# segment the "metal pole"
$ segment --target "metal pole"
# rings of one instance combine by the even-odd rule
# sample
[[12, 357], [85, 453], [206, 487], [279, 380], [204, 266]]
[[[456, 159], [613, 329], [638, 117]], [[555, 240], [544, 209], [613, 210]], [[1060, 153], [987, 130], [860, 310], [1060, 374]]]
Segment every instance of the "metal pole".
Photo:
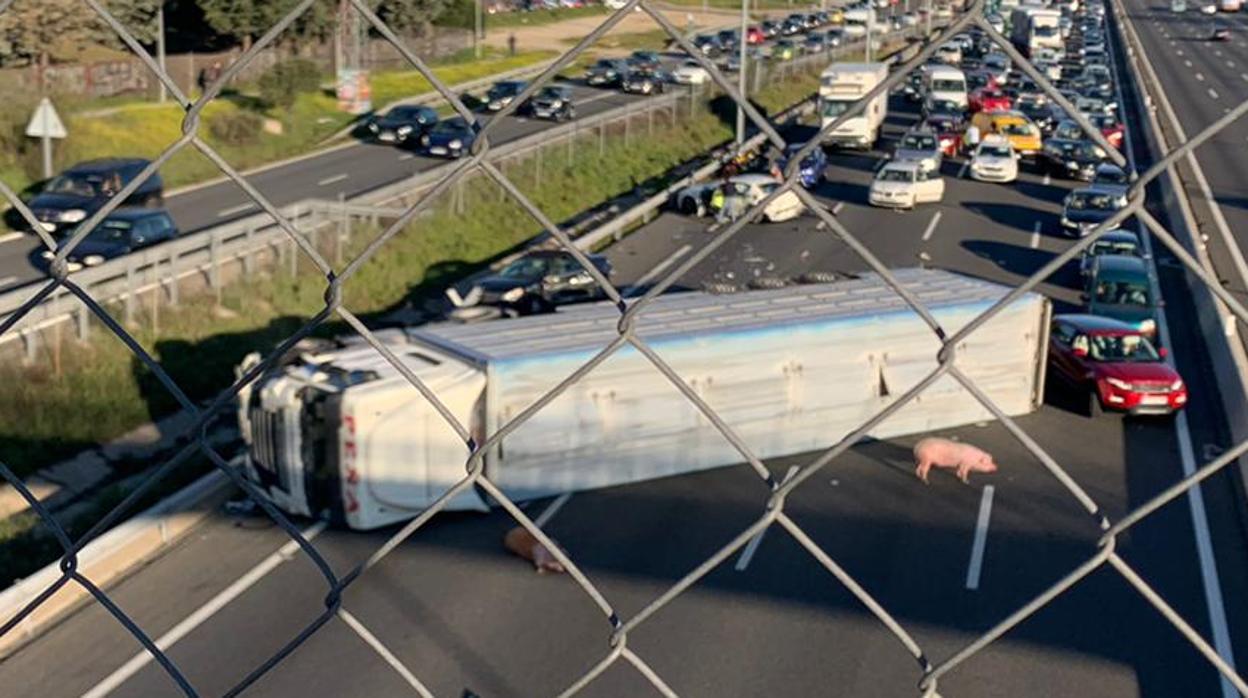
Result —
[[865, 53], [865, 62], [871, 62], [872, 58], [872, 48], [874, 36], [874, 23], [876, 11], [874, 4], [868, 4], [867, 11], [867, 31]]
[[[165, 20], [163, 2], [157, 7], [157, 42], [158, 64], [162, 73], [167, 76], [166, 53]], [[158, 80], [159, 90], [159, 102], [164, 103], [168, 99], [167, 88], [163, 80]]]
[[[738, 88], [742, 96], [746, 97], [747, 43], [749, 0], [741, 0], [740, 34], [739, 42]], [[745, 113], [743, 108], [739, 103], [737, 107], [736, 130], [736, 143], [739, 147], [745, 140]]]
[[45, 135], [42, 136], [42, 146], [43, 174], [45, 179], [51, 179], [53, 175], [52, 139], [47, 135], [47, 120], [45, 116]]
[[484, 38], [484, 33], [482, 7], [482, 0], [475, 0], [474, 5], [474, 50], [476, 58], [480, 58], [482, 54], [482, 41]]
[[925, 0], [926, 14], [926, 33], [929, 37], [932, 33], [932, 4], [931, 0]]

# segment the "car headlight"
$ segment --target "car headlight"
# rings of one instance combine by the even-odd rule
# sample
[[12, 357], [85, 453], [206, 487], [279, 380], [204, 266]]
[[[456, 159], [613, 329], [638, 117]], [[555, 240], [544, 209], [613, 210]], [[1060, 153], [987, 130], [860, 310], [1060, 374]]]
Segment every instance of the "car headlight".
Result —
[[1106, 379], [1106, 383], [1111, 386], [1120, 390], [1128, 391], [1132, 389], [1131, 384], [1116, 378], [1110, 377]]
[[459, 139], [454, 139], [447, 144], [450, 149], [461, 149], [463, 145], [462, 141]]
[[92, 254], [84, 257], [82, 261], [85, 266], [96, 266], [101, 264], [106, 260], [102, 255]]
[[1067, 227], [1071, 227], [1075, 225], [1067, 216], [1063, 215], [1060, 221], [1062, 226]]
[[1169, 389], [1172, 391], [1177, 391], [1182, 389], [1184, 385], [1182, 379], [1177, 379], [1170, 385]]
[[409, 133], [414, 129], [409, 125], [403, 125], [398, 128], [396, 132], [401, 135], [405, 135]]
[[1152, 319], [1145, 319], [1139, 323], [1138, 328], [1142, 333], [1151, 334], [1155, 332], [1156, 328], [1156, 322]]
[[368, 128], [371, 132], [375, 133], [379, 132], [379, 125], [375, 122], [371, 122], [368, 124]]
[[554, 109], [560, 109], [563, 105], [563, 100], [554, 100], [549, 106], [549, 108]]
[[501, 300], [505, 302], [515, 302], [524, 296], [526, 291], [524, 287], [517, 287], [507, 291], [501, 295]]
[[71, 209], [60, 212], [57, 218], [59, 222], [70, 223], [77, 223], [83, 221], [86, 217], [86, 212], [81, 209]]
[[1065, 163], [1065, 167], [1070, 170], [1075, 170], [1079, 169], [1078, 163], [1074, 161], [1068, 161]]

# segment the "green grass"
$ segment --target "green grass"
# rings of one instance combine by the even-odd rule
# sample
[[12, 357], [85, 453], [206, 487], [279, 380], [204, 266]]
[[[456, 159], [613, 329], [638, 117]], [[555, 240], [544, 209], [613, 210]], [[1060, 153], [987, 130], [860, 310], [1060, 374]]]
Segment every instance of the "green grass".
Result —
[[[147, 102], [116, 105], [113, 111], [97, 116], [67, 115], [69, 138], [57, 144], [56, 161], [59, 168], [89, 158], [121, 155], [153, 158], [181, 136], [182, 110], [172, 103], [161, 105]], [[301, 94], [289, 110], [270, 108], [263, 115], [282, 122], [282, 135], [262, 134], [251, 144], [229, 144], [216, 141], [207, 128], [201, 128], [201, 136], [238, 170], [246, 169], [307, 152], [354, 120], [352, 116], [338, 111], [335, 98], [321, 92]], [[530, 65], [555, 56], [552, 51], [526, 51], [510, 57], [495, 52], [479, 61], [456, 59], [433, 68], [440, 79], [452, 85]], [[194, 148], [188, 147], [176, 155], [160, 170], [168, 189], [216, 178], [222, 172]], [[35, 183], [39, 171], [37, 146], [27, 142], [20, 154], [9, 148], [0, 148], [0, 179], [20, 192]], [[431, 91], [433, 87], [416, 71], [378, 73], [373, 77], [374, 103], [379, 107], [401, 98]], [[255, 105], [255, 96], [229, 95], [208, 105], [203, 112], [205, 124]]]

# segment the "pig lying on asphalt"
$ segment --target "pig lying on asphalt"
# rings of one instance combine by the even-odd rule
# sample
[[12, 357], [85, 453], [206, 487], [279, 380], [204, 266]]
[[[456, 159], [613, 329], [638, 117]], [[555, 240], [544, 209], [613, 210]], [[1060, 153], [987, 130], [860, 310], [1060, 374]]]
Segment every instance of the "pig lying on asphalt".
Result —
[[516, 555], [533, 563], [536, 570], [540, 573], [548, 571], [562, 573], [566, 570], [550, 551], [531, 533], [523, 527], [517, 526], [508, 531], [504, 538], [504, 545], [507, 550]]
[[997, 465], [990, 454], [972, 445], [957, 442], [942, 438], [929, 437], [920, 440], [915, 446], [913, 452], [916, 467], [915, 471], [917, 476], [927, 484], [929, 470], [934, 466], [942, 468], [956, 468], [956, 477], [967, 483], [970, 471], [990, 473], [997, 472]]

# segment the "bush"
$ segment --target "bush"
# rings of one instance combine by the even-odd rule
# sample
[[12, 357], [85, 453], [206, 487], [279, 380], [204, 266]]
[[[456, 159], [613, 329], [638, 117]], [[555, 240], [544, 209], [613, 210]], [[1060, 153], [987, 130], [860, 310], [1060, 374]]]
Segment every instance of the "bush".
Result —
[[212, 115], [208, 120], [208, 126], [210, 134], [217, 143], [232, 146], [245, 146], [256, 142], [263, 127], [263, 117], [253, 112], [241, 110], [224, 112]]
[[259, 81], [260, 94], [271, 104], [284, 108], [290, 108], [299, 94], [318, 91], [321, 84], [321, 72], [317, 65], [311, 61], [303, 59], [291, 59], [277, 64], [262, 76]]

